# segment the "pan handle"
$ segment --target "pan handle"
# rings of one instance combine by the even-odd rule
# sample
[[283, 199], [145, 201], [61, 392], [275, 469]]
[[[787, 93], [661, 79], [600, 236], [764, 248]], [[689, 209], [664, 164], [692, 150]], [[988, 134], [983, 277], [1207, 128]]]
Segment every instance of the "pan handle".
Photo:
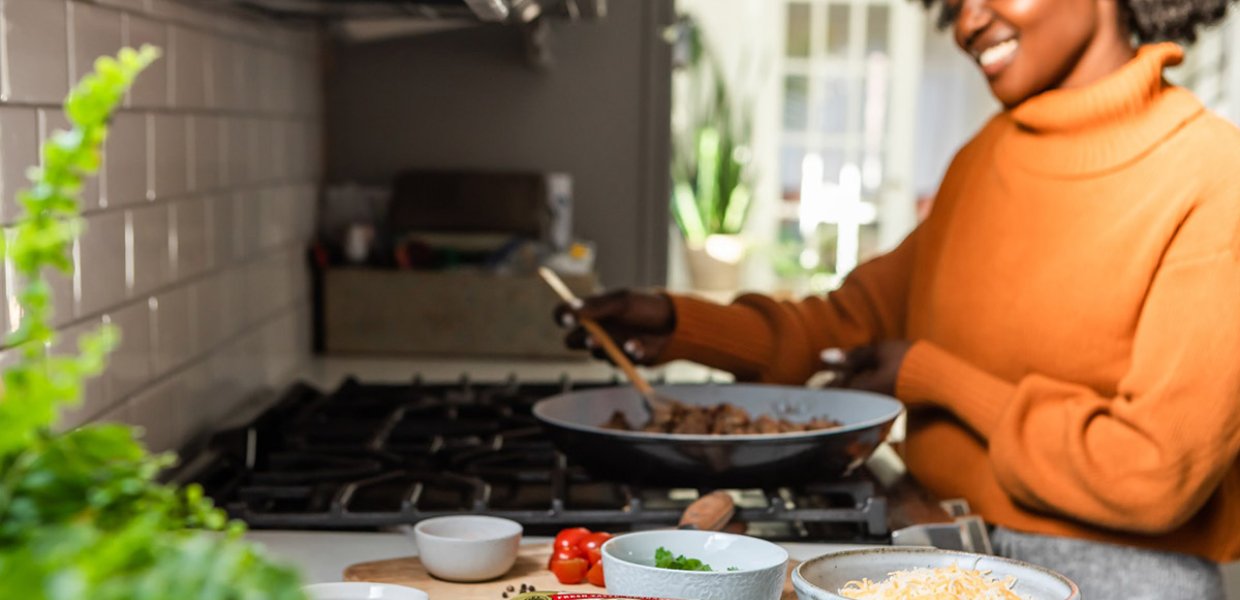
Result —
[[679, 523], [679, 529], [693, 529], [705, 531], [721, 531], [728, 525], [735, 513], [735, 505], [731, 496], [724, 491], [716, 491], [699, 498], [686, 508]]

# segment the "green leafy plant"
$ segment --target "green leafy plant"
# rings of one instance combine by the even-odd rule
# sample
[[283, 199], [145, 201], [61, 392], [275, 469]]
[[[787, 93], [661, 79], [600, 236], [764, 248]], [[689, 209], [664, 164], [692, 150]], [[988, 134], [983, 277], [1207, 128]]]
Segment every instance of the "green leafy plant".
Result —
[[681, 84], [677, 86], [674, 112], [672, 174], [672, 212], [681, 233], [690, 247], [701, 247], [708, 236], [716, 234], [738, 234], [743, 230], [751, 204], [751, 196], [749, 167], [751, 151], [749, 145], [752, 128], [752, 102], [735, 100], [720, 62], [693, 21], [686, 17], [681, 20], [678, 46], [682, 55]]
[[30, 187], [17, 195], [25, 214], [7, 251], [20, 278], [21, 324], [7, 341], [20, 352], [20, 361], [4, 373], [0, 410], [0, 598], [39, 600], [290, 600], [303, 598], [296, 573], [265, 558], [258, 549], [242, 540], [243, 526], [229, 522], [196, 485], [180, 488], [159, 483], [156, 476], [175, 459], [170, 455], [149, 455], [129, 427], [99, 423], [57, 433], [57, 421], [62, 410], [79, 402], [82, 381], [101, 372], [119, 334], [109, 326], [80, 339], [77, 355], [51, 356], [47, 350], [55, 340], [50, 289], [43, 276], [45, 268], [71, 271], [70, 249], [81, 228], [78, 204], [83, 178], [97, 171], [110, 116], [140, 72], [159, 57], [158, 49], [146, 46], [139, 51], [124, 49], [115, 59], [104, 56], [68, 96], [64, 107], [73, 129], [57, 132], [42, 148], [42, 166], [29, 169]]

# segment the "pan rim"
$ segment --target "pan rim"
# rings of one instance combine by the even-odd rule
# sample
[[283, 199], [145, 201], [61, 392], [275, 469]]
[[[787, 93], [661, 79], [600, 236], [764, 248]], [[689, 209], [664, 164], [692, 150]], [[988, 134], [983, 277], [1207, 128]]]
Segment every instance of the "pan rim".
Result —
[[[546, 407], [555, 401], [573, 393], [586, 393], [598, 390], [583, 390], [563, 393], [541, 400], [533, 406], [532, 413], [540, 422], [588, 434], [599, 434], [640, 441], [710, 442], [716, 444], [726, 442], [779, 442], [793, 440], [803, 440], [868, 430], [893, 422], [906, 411], [903, 403], [891, 396], [860, 390], [818, 390], [797, 386], [757, 384], [739, 384], [710, 382], [698, 384], [675, 384], [654, 386], [656, 391], [706, 387], [770, 389], [774, 388], [804, 392], [821, 391], [831, 391], [866, 397], [889, 404], [892, 410], [872, 419], [829, 429], [804, 432], [761, 434], [683, 434], [617, 430], [571, 422], [544, 414]], [[632, 391], [638, 393], [629, 386], [618, 386]]]

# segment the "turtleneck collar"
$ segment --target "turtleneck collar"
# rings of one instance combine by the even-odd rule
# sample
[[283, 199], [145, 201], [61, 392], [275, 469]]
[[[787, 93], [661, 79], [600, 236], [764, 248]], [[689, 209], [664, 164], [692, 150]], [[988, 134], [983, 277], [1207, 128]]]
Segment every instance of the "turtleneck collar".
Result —
[[1014, 125], [1000, 141], [1002, 159], [1010, 158], [1026, 169], [1048, 175], [1085, 175], [1115, 168], [1143, 154], [1204, 109], [1191, 93], [1166, 83], [1162, 76], [1163, 68], [1181, 63], [1183, 50], [1175, 44], [1164, 43], [1141, 47], [1133, 59], [1117, 71], [1087, 87], [1047, 91], [1028, 100], [1005, 113]]

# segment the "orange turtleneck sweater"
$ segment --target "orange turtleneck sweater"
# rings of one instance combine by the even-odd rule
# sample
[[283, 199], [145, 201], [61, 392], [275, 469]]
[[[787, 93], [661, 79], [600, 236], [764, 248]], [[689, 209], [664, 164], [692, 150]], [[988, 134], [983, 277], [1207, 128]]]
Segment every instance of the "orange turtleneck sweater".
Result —
[[911, 473], [939, 497], [964, 497], [987, 521], [1023, 531], [1083, 538], [1190, 553], [1220, 561], [1240, 558], [1240, 180], [1240, 130], [1205, 110], [1188, 91], [1164, 83], [1161, 70], [1183, 58], [1177, 45], [1145, 46], [1129, 64], [1091, 87], [1049, 91], [993, 118], [957, 156], [944, 177], [932, 214], [895, 251], [859, 266], [837, 292], [792, 303], [749, 294], [726, 306], [675, 296], [677, 328], [661, 359], [689, 359], [733, 372], [741, 379], [800, 384], [819, 368], [818, 353], [827, 347], [848, 348], [887, 338], [913, 341], [899, 374], [896, 394], [910, 409], [904, 456]]

